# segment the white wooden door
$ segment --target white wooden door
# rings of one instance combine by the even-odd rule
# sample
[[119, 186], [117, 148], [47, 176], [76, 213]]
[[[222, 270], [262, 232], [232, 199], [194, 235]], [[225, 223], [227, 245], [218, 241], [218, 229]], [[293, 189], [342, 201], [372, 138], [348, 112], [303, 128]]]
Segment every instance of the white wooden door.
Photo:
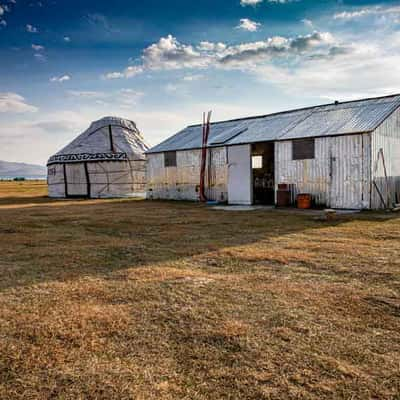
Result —
[[85, 167], [84, 163], [72, 163], [66, 164], [66, 168], [67, 190], [68, 196], [88, 196], [88, 188]]
[[247, 145], [229, 146], [228, 149], [228, 204], [252, 204], [252, 180], [251, 157], [251, 145], [245, 144]]

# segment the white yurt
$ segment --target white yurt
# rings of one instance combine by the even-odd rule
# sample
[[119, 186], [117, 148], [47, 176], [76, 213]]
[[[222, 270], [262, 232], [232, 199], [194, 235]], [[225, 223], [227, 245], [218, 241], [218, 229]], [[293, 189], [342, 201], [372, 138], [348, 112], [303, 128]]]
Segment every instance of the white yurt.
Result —
[[144, 152], [148, 149], [141, 134], [133, 121], [115, 117], [106, 117], [92, 123], [89, 128], [56, 154], [50, 157], [47, 164], [48, 170], [48, 192], [50, 197], [79, 197], [96, 198], [119, 197], [131, 197], [144, 196], [146, 181], [146, 164]]

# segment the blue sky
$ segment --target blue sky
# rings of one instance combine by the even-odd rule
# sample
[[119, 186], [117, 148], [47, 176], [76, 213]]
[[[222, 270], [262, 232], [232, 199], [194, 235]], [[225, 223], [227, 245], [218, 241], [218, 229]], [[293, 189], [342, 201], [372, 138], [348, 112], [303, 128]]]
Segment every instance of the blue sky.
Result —
[[333, 101], [400, 92], [400, 3], [395, 1], [329, 0], [172, 0], [122, 1], [0, 0], [0, 160], [45, 163], [48, 157], [71, 140], [93, 120], [110, 114], [134, 120], [150, 145], [154, 145], [189, 124], [200, 122], [202, 111], [213, 109], [213, 120], [260, 114]]

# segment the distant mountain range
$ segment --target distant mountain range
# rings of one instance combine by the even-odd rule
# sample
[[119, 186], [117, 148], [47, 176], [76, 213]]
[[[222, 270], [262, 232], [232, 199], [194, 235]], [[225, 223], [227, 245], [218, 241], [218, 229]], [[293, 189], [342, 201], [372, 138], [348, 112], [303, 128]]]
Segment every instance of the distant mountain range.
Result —
[[7, 178], [24, 177], [30, 179], [34, 179], [45, 178], [47, 174], [47, 170], [45, 166], [30, 164], [14, 162], [8, 162], [0, 160], [0, 178]]

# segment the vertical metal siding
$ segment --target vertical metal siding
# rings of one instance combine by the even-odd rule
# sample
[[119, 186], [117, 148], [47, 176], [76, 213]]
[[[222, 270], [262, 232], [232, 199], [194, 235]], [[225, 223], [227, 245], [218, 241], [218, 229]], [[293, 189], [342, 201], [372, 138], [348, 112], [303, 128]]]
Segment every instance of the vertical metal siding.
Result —
[[209, 158], [207, 163], [209, 167], [207, 177], [206, 183], [207, 189], [207, 196], [209, 200], [227, 201], [227, 192], [228, 170], [225, 147], [219, 147], [210, 149], [208, 155]]
[[315, 158], [307, 160], [292, 160], [292, 141], [275, 142], [275, 184], [284, 183], [290, 184], [293, 204], [298, 193], [311, 193], [317, 206], [329, 206], [339, 208], [368, 208], [369, 204], [368, 175], [369, 135], [349, 135], [343, 136], [320, 138], [315, 138]]
[[[371, 159], [371, 170], [373, 174], [372, 179], [374, 179], [386, 202], [400, 202], [400, 109], [398, 108], [395, 112], [380, 125], [372, 134]], [[384, 208], [376, 190], [372, 185], [371, 194], [371, 200], [372, 208], [377, 209]], [[388, 189], [387, 187], [382, 160], [379, 159], [377, 171], [375, 171], [378, 155], [380, 148], [383, 152], [388, 176]]]
[[358, 209], [369, 208], [369, 189], [370, 173], [369, 168], [370, 140], [370, 136], [368, 135], [360, 135], [333, 137], [330, 138], [331, 146], [331, 156], [333, 157], [331, 163], [332, 172], [330, 190], [330, 206], [334, 208], [351, 208]]
[[275, 180], [276, 186], [280, 183], [285, 183], [290, 184], [291, 190], [291, 201], [294, 203], [299, 193], [311, 193], [317, 205], [324, 205], [328, 203], [329, 185], [329, 167], [328, 163], [329, 157], [329, 143], [327, 139], [316, 139], [315, 144], [315, 158], [306, 160], [292, 160], [292, 141], [275, 142]]
[[[200, 179], [201, 150], [186, 150], [182, 151], [177, 151], [177, 166], [164, 168], [164, 153], [147, 154], [147, 194], [148, 198], [159, 199], [184, 200], [199, 200], [198, 188]], [[209, 167], [206, 173], [206, 179], [207, 195], [210, 200], [216, 200], [225, 201], [227, 198], [227, 171], [226, 152], [224, 147], [209, 149], [207, 163]]]

